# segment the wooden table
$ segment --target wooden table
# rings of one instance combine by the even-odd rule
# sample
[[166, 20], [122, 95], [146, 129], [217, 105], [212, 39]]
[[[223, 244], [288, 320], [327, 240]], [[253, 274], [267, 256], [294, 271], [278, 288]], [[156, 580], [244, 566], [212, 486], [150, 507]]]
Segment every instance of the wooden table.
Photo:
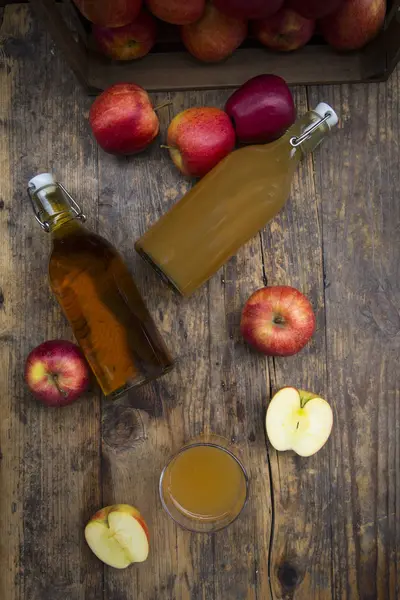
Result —
[[[341, 116], [341, 127], [329, 141], [305, 161], [294, 179], [291, 198], [278, 217], [190, 299], [182, 300], [165, 287], [135, 253], [133, 245], [141, 233], [188, 189], [189, 183], [179, 175], [158, 142], [138, 157], [118, 159], [100, 152], [91, 136], [87, 118], [90, 104], [26, 5], [13, 5], [2, 9], [0, 60], [0, 328], [0, 521], [0, 596], [1, 600], [210, 600], [327, 599], [394, 600], [400, 597], [400, 419], [398, 366], [400, 339], [399, 241], [400, 205], [400, 70], [386, 84], [294, 89], [299, 114], [323, 99], [332, 104]], [[89, 226], [112, 240], [123, 253], [164, 336], [179, 360], [173, 373], [114, 404], [92, 395], [63, 410], [50, 410], [38, 404], [27, 390], [22, 375], [27, 353], [44, 339], [70, 337], [70, 330], [49, 290], [46, 271], [51, 239], [36, 225], [25, 190], [29, 177], [43, 170], [52, 170], [84, 206]], [[251, 476], [251, 496], [243, 515], [233, 526], [213, 536], [192, 535], [177, 528], [160, 507], [157, 483], [167, 458], [189, 439], [206, 430], [234, 439]], [[247, 348], [239, 333], [240, 311], [248, 295], [265, 284], [292, 284], [310, 296], [319, 322], [312, 343], [295, 358], [268, 360]], [[333, 404], [335, 424], [329, 444], [315, 456], [304, 460], [290, 453], [276, 453], [266, 442], [264, 428], [265, 409], [273, 391], [289, 383], [321, 393]], [[153, 545], [147, 562], [121, 572], [102, 565], [84, 544], [83, 527], [94, 510], [116, 501], [137, 504], [149, 524]], [[223, 106], [227, 92], [155, 94], [155, 105], [169, 99], [172, 104], [160, 112], [163, 139], [170, 118], [185, 107], [204, 104]]]

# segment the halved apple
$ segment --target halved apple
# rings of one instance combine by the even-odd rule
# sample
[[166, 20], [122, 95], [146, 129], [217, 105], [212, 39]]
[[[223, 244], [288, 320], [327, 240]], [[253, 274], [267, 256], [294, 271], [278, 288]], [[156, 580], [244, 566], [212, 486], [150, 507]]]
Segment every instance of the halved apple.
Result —
[[311, 456], [321, 449], [328, 439], [332, 429], [333, 421], [333, 415], [331, 407], [326, 401], [315, 394], [291, 387], [284, 387], [276, 393], [269, 404], [266, 416], [266, 429], [269, 440], [274, 448], [281, 451], [292, 450], [302, 457]]
[[108, 565], [118, 569], [123, 569], [135, 562], [142, 562], [146, 560], [149, 550], [149, 534], [148, 529], [139, 511], [135, 508], [126, 504], [118, 504], [103, 508], [94, 515], [86, 526], [85, 531], [85, 538], [90, 548], [99, 559]]

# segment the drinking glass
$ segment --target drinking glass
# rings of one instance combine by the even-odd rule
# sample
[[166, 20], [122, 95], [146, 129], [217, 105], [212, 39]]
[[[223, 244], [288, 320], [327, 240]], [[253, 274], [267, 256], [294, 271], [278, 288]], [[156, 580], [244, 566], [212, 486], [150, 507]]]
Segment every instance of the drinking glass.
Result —
[[211, 533], [227, 527], [239, 516], [247, 502], [249, 487], [249, 482], [245, 467], [235, 453], [232, 445], [223, 437], [208, 434], [190, 442], [173, 455], [163, 470], [160, 479], [159, 488], [162, 505], [171, 518], [180, 526], [192, 532], [201, 533]]

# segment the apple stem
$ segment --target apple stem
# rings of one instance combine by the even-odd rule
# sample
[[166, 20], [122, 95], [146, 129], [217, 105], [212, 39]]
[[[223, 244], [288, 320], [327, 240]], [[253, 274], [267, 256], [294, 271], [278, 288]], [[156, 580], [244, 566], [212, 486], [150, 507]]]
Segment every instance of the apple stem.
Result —
[[168, 150], [172, 149], [172, 147], [168, 145], [161, 144], [160, 147], [161, 148], [166, 149], [170, 149]]
[[296, 427], [296, 431], [299, 427], [300, 422], [298, 421]]
[[156, 112], [163, 108], [172, 104], [172, 101], [170, 100], [168, 100], [160, 104], [155, 107], [154, 106], [154, 111]]
[[58, 375], [56, 374], [50, 374], [50, 376], [59, 393], [64, 397], [68, 396], [66, 395], [68, 394], [64, 391], [66, 390], [61, 389], [58, 383]]

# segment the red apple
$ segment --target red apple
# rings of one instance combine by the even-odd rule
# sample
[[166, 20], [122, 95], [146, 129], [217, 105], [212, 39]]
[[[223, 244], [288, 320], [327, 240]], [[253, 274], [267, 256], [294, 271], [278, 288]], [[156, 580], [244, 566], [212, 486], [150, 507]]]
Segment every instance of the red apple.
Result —
[[336, 11], [345, 0], [288, 0], [287, 6], [302, 16], [308, 19], [319, 19], [328, 15]]
[[292, 95], [285, 81], [279, 76], [266, 74], [254, 77], [245, 83], [231, 95], [226, 104], [225, 109], [233, 122], [238, 139], [244, 143], [264, 143], [272, 141], [280, 137], [295, 121], [296, 111]]
[[141, 87], [132, 83], [120, 83], [112, 86], [103, 92], [94, 102], [91, 107], [89, 116], [90, 124], [97, 142], [106, 152], [125, 155], [134, 154], [142, 151], [155, 139], [159, 131], [159, 121], [147, 92]]
[[169, 23], [179, 25], [183, 25], [195, 22], [202, 16], [205, 8], [205, 0], [146, 0], [147, 7], [158, 18]]
[[231, 55], [236, 48], [241, 45], [247, 34], [247, 24], [246, 20], [234, 18], [221, 12], [212, 4], [208, 3], [203, 15], [196, 23], [185, 25], [181, 28], [181, 35], [183, 43], [191, 54], [198, 59], [207, 62], [216, 62], [224, 59]]
[[90, 21], [100, 26], [107, 27], [118, 27], [123, 26], [133, 21], [139, 14], [142, 4], [142, 0], [74, 0], [75, 4], [83, 15]]
[[257, 39], [264, 45], [273, 50], [286, 51], [293, 51], [305, 45], [311, 38], [315, 29], [315, 21], [306, 19], [295, 12], [287, 8], [283, 8], [278, 13], [267, 19], [255, 21], [253, 25], [253, 31]]
[[216, 164], [232, 151], [235, 145], [235, 133], [231, 122], [227, 114], [218, 108], [208, 107], [190, 108], [176, 115], [169, 125], [167, 142], [172, 160], [182, 173], [189, 176], [201, 177], [211, 170]]
[[264, 354], [274, 356], [289, 356], [297, 353], [304, 347], [314, 333], [315, 327], [315, 318], [311, 304], [305, 296], [293, 287], [287, 286], [263, 287], [252, 294], [245, 304], [242, 315], [240, 327], [242, 335], [246, 341], [256, 349]]
[[131, 23], [122, 27], [114, 28], [104, 28], [93, 24], [93, 34], [99, 48], [103, 53], [111, 58], [119, 60], [128, 60], [140, 58], [146, 55], [154, 45], [156, 38], [157, 27], [155, 19], [147, 12], [143, 10], [135, 20]]
[[325, 39], [330, 45], [339, 50], [353, 50], [361, 48], [371, 41], [378, 33], [382, 28], [384, 21], [386, 10], [386, 0], [346, 0], [344, 4], [334, 13], [323, 19], [319, 23], [321, 32]]
[[89, 382], [89, 370], [81, 350], [73, 343], [63, 340], [51, 340], [43, 343], [30, 352], [27, 358], [25, 368], [25, 379], [27, 384], [34, 396], [48, 406], [64, 406], [70, 404], [79, 398], [87, 389]]
[[284, 0], [214, 0], [215, 6], [222, 12], [228, 15], [243, 19], [259, 19], [266, 18], [277, 12], [281, 8], [284, 3]]

